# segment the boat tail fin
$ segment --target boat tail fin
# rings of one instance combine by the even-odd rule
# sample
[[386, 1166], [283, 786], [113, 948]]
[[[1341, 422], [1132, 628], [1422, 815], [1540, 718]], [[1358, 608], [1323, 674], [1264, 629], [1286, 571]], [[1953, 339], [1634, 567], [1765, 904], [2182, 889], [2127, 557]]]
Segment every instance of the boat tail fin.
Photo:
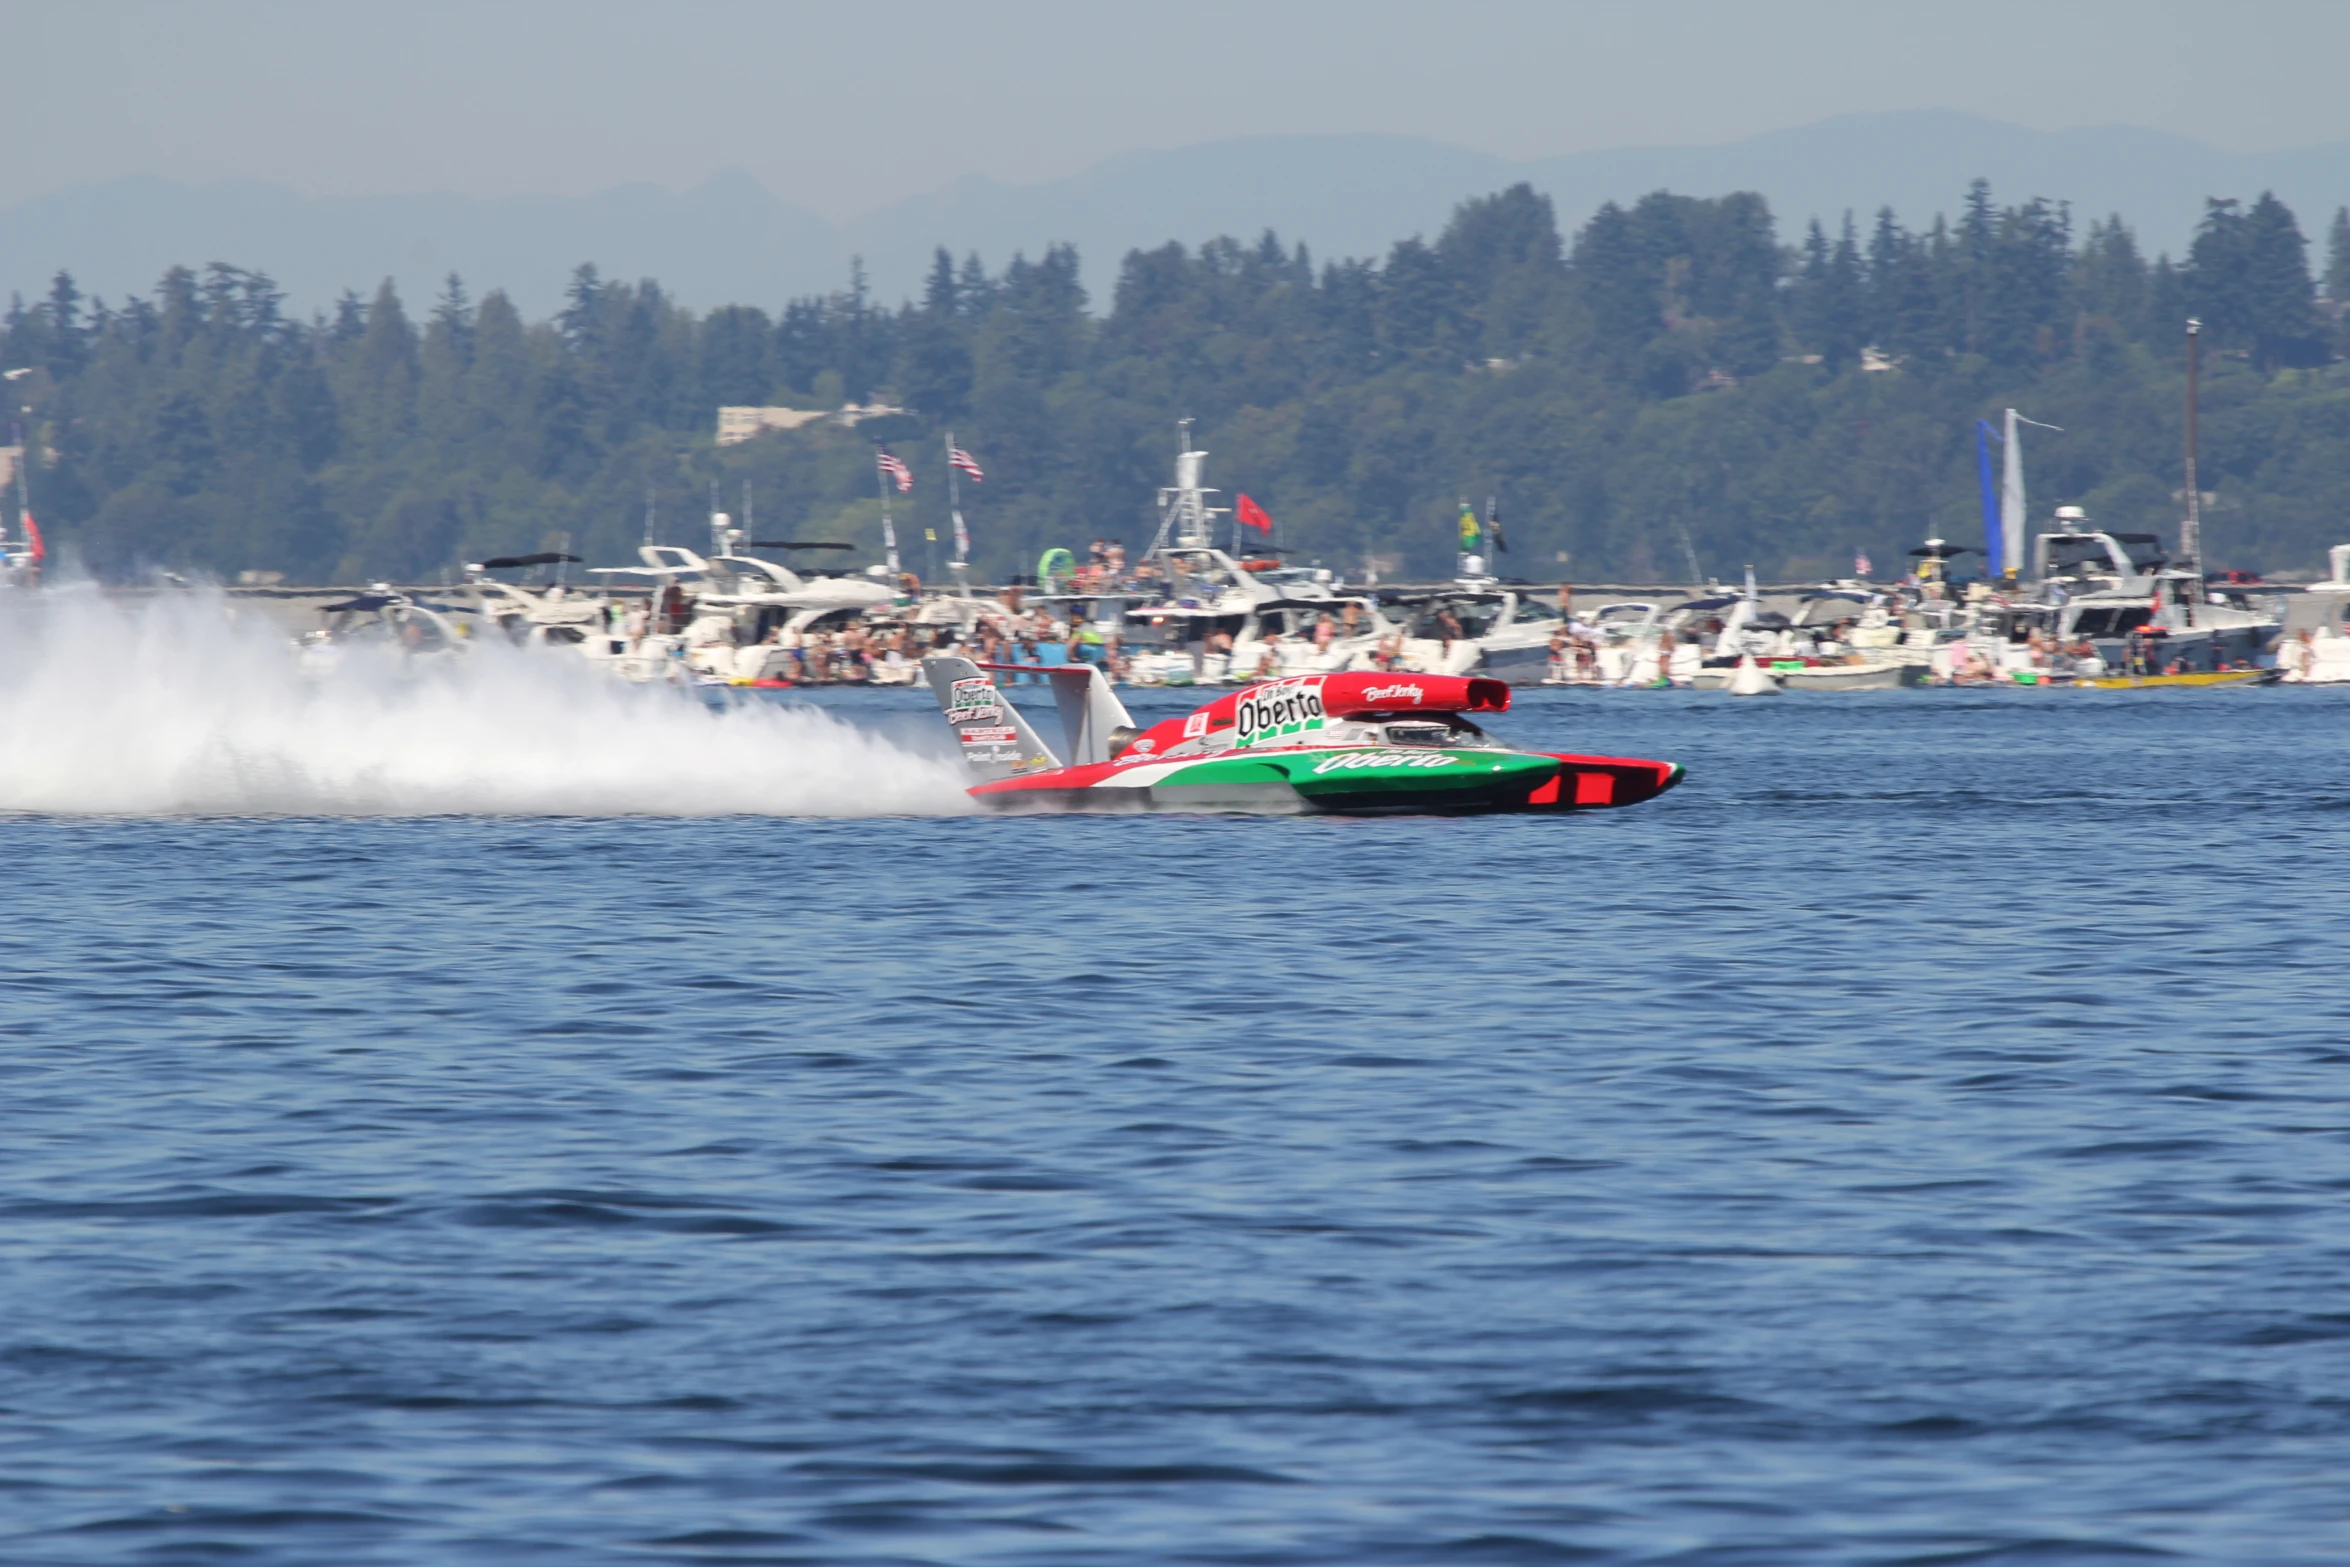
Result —
[[955, 732], [965, 760], [979, 780], [990, 781], [1057, 768], [1064, 765], [999, 688], [991, 674], [966, 657], [939, 654], [925, 660], [924, 669], [944, 715]]
[[1042, 671], [1051, 682], [1066, 741], [1069, 766], [1110, 761], [1136, 731], [1133, 721], [1115, 693], [1103, 670], [1094, 665], [1076, 664], [1048, 668]]

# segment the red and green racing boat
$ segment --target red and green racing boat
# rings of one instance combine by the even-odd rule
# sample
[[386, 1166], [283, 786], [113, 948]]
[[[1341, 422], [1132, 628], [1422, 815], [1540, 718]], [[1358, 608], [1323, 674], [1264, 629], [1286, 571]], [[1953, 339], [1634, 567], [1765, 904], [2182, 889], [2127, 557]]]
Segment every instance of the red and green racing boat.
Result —
[[[968, 792], [990, 806], [1052, 810], [1177, 810], [1360, 814], [1468, 814], [1575, 811], [1637, 804], [1678, 785], [1684, 773], [1675, 763], [1522, 750], [1486, 733], [1470, 716], [1507, 711], [1512, 688], [1489, 678], [1378, 673], [1319, 674], [1262, 681], [1146, 729], [1136, 726], [1101, 671], [1093, 666], [983, 665], [956, 655], [926, 659], [925, 671], [978, 783]], [[995, 677], [1012, 674], [1048, 680], [1065, 736], [1058, 752], [1043, 740]]]

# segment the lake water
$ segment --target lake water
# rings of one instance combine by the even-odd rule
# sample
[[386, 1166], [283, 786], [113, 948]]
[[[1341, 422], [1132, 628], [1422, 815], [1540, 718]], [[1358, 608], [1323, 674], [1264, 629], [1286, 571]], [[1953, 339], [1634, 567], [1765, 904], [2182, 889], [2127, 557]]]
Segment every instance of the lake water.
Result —
[[1683, 761], [1687, 786], [1644, 808], [1557, 820], [995, 819], [957, 814], [922, 696], [880, 691], [719, 718], [593, 691], [369, 692], [307, 707], [256, 663], [238, 680], [151, 670], [161, 696], [54, 671], [0, 704], [0, 857], [0, 1558], [12, 1563], [1549, 1563], [2340, 1562], [2350, 1549], [2350, 1007], [2335, 900], [2350, 814], [2350, 692], [1529, 693], [1497, 728], [1526, 742]]

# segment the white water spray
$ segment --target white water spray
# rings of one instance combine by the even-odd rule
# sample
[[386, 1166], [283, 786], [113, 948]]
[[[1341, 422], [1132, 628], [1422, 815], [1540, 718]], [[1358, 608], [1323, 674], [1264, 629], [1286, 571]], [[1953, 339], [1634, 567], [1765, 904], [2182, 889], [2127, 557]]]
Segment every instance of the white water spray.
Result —
[[969, 807], [958, 763], [912, 752], [818, 710], [749, 702], [714, 714], [679, 689], [626, 687], [556, 651], [525, 652], [483, 641], [462, 655], [406, 664], [394, 652], [348, 658], [327, 678], [304, 675], [284, 630], [212, 593], [170, 593], [119, 603], [85, 587], [0, 598], [0, 811], [111, 814], [860, 816], [957, 812]]

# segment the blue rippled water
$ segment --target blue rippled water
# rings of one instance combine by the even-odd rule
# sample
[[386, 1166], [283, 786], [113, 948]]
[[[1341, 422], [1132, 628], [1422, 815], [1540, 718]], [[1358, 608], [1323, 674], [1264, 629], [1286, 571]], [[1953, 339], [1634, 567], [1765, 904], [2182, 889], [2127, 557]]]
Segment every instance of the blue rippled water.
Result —
[[[2192, 693], [1531, 694], [1500, 728], [1526, 741], [1684, 761], [1690, 783], [1646, 808], [1563, 820], [222, 818], [0, 818], [0, 1559], [12, 1563], [1563, 1563], [2340, 1562], [2350, 1551], [2350, 1025], [2337, 898], [2350, 821], [2350, 702], [2323, 690]], [[864, 724], [905, 724], [921, 698], [872, 692], [833, 704]]]

